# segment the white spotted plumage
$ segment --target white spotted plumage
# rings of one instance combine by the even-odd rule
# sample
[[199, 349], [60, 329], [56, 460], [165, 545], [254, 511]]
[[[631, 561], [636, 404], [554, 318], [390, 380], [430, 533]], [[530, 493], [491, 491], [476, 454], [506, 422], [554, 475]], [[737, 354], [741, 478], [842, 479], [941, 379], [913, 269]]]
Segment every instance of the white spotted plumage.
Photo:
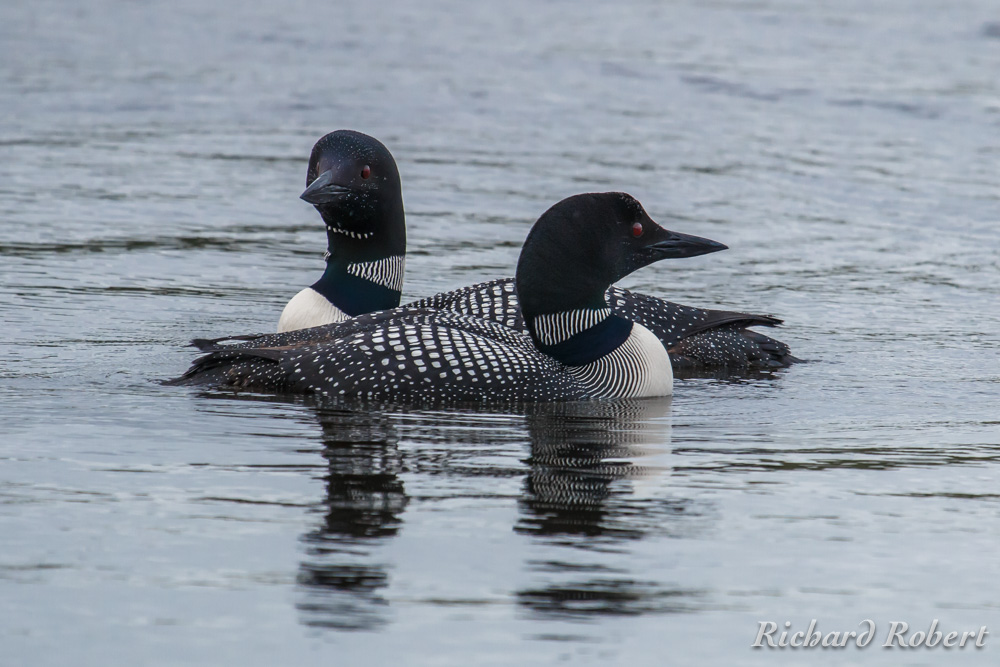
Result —
[[[269, 336], [257, 341], [255, 347], [222, 348], [202, 360], [208, 374], [212, 359], [232, 362], [211, 378], [233, 388], [357, 397], [381, 400], [509, 401], [514, 400], [541, 401], [668, 395], [673, 387], [668, 356], [657, 338], [637, 324], [623, 346], [586, 366], [569, 367], [539, 352], [527, 333], [469, 315], [423, 309], [402, 308], [352, 318], [335, 326], [319, 328], [299, 343], [292, 342], [306, 334], [297, 331], [279, 338], [281, 345], [270, 347], [261, 345]], [[194, 376], [200, 371], [197, 364], [187, 375]], [[325, 337], [317, 343], [317, 333]]]
[[[674, 354], [673, 346], [678, 346], [677, 355], [672, 357], [673, 368], [698, 366], [722, 368], [731, 367], [772, 367], [788, 365], [784, 359], [791, 357], [787, 345], [745, 328], [749, 326], [775, 326], [781, 321], [767, 316], [707, 310], [678, 304], [611, 285], [604, 296], [613, 314], [644, 325]], [[503, 278], [471, 285], [449, 292], [438, 294], [407, 304], [412, 307], [425, 307], [469, 314], [499, 322], [509, 327], [524, 329], [525, 325], [512, 278]], [[721, 315], [737, 316], [732, 323], [708, 324], [709, 319]]]

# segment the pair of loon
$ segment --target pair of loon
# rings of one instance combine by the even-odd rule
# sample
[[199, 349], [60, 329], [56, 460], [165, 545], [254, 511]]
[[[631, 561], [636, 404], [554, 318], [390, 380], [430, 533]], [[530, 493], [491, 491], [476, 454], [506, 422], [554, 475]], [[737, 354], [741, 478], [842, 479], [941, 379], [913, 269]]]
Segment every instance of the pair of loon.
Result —
[[245, 337], [250, 342], [220, 347], [217, 341], [195, 341], [208, 355], [197, 362], [178, 382], [217, 384], [254, 389], [402, 399], [431, 396], [461, 400], [498, 399], [547, 400], [663, 395], [671, 393], [673, 367], [775, 368], [795, 362], [786, 345], [745, 328], [754, 324], [773, 326], [781, 321], [767, 316], [690, 308], [610, 286], [615, 281], [648, 263], [669, 257], [694, 256], [725, 249], [723, 244], [665, 230], [651, 220], [636, 200], [622, 193], [579, 195], [556, 204], [539, 219], [525, 242], [514, 279], [496, 280], [429, 297], [399, 309], [405, 253], [405, 223], [398, 170], [390, 153], [379, 141], [357, 132], [338, 131], [325, 136], [313, 147], [303, 199], [315, 205], [326, 224], [328, 239], [327, 268], [320, 280], [294, 297], [281, 314], [278, 334]]
[[[278, 332], [314, 327], [400, 305], [406, 246], [406, 231], [399, 173], [392, 155], [380, 141], [356, 131], [340, 130], [322, 137], [312, 148], [302, 199], [313, 204], [325, 222], [328, 239], [327, 267], [319, 281], [298, 293], [285, 307], [279, 320]], [[612, 286], [606, 293], [607, 303], [615, 314], [640, 323], [652, 330], [668, 349], [675, 369], [751, 368], [768, 369], [786, 366], [795, 361], [784, 344], [746, 328], [754, 325], [777, 326], [781, 320], [768, 316], [688, 307]], [[408, 305], [469, 314], [524, 330], [525, 325], [511, 277], [485, 282], [422, 299]]]

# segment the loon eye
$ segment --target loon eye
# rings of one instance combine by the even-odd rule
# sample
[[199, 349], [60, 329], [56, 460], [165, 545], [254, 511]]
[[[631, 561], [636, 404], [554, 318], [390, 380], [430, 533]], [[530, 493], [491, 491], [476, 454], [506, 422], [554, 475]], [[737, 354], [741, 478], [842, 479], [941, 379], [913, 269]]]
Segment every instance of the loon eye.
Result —
[[369, 178], [371, 171], [370, 166], [366, 165], [362, 168], [361, 173], [361, 179], [365, 179]]
[[643, 225], [639, 222], [635, 222], [632, 226], [632, 233], [633, 237], [640, 237], [643, 233]]

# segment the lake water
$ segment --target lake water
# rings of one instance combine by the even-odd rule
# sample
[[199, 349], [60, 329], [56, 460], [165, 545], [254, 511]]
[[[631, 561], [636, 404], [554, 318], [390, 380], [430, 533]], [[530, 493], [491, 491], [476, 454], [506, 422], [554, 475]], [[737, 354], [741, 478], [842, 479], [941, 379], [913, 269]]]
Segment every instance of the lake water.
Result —
[[[995, 664], [1000, 646], [1000, 356], [1000, 9], [995, 2], [727, 2], [285, 3], [41, 1], [0, 5], [0, 298], [5, 334], [0, 345], [0, 663], [7, 665], [452, 665]], [[325, 235], [314, 209], [300, 201], [309, 149], [318, 137], [341, 127], [380, 137], [399, 162], [410, 228], [405, 299], [511, 273], [528, 226], [553, 202], [580, 191], [625, 190], [666, 226], [723, 241], [731, 251], [642, 269], [622, 284], [683, 303], [776, 314], [787, 321], [777, 336], [810, 362], [765, 377], [678, 379], [673, 400], [472, 411], [322, 405], [312, 401], [162, 387], [193, 360], [190, 337], [273, 330], [284, 301], [321, 274]], [[832, 650], [751, 649], [761, 621], [804, 631], [813, 618], [824, 633], [878, 627], [873, 645]], [[984, 648], [880, 649], [894, 620], [924, 632], [935, 618], [943, 631], [988, 629]]]

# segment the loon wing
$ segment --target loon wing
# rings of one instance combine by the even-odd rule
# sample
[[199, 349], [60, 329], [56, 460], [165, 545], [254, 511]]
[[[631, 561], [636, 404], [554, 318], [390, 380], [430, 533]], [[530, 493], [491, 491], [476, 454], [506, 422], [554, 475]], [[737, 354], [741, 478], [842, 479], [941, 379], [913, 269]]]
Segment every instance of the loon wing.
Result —
[[[407, 306], [399, 308], [372, 313], [343, 321], [309, 328], [276, 333], [230, 336], [213, 339], [193, 339], [190, 344], [203, 352], [270, 348], [288, 348], [319, 344], [354, 333], [390, 319], [410, 314], [418, 309]], [[235, 343], [226, 343], [226, 341], [240, 341]]]
[[445, 310], [398, 308], [316, 328], [311, 342], [292, 332], [265, 336], [268, 346], [247, 347], [247, 343], [215, 350], [196, 360], [186, 374], [166, 384], [179, 385], [211, 385], [238, 390], [349, 396], [376, 399], [465, 401], [494, 400], [579, 400], [588, 396], [586, 387], [554, 360], [539, 353], [527, 334], [493, 322]]
[[655, 297], [612, 286], [608, 292], [608, 301], [614, 311], [618, 314], [638, 322], [653, 332], [669, 348], [687, 337], [696, 335], [702, 332], [722, 327], [776, 326], [782, 324], [781, 320], [770, 316], [728, 311], [703, 309], [674, 303]]
[[[753, 326], [775, 327], [783, 323], [780, 319], [765, 315], [696, 308], [667, 301], [660, 298], [612, 286], [605, 295], [615, 314], [643, 325], [657, 336], [668, 350], [675, 370], [742, 368], [770, 369], [787, 366], [799, 360], [791, 355], [786, 344], [748, 329]], [[525, 328], [512, 278], [503, 278], [468, 286], [415, 301], [410, 306], [453, 311], [497, 322], [518, 330]]]

